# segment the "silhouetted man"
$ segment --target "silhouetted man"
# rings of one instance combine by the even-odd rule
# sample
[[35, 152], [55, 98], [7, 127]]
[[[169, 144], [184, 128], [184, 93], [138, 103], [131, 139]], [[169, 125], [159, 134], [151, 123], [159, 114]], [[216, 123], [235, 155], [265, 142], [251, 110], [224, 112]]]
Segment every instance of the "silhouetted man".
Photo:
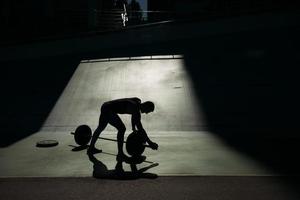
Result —
[[95, 148], [95, 144], [100, 134], [105, 128], [109, 124], [115, 127], [118, 131], [117, 137], [118, 145], [118, 149], [117, 162], [128, 160], [128, 157], [124, 154], [123, 149], [124, 136], [126, 129], [124, 124], [118, 115], [119, 114], [132, 114], [131, 121], [133, 131], [137, 131], [144, 133], [145, 138], [147, 143], [149, 144], [152, 149], [157, 149], [158, 145], [150, 140], [147, 135], [142, 125], [141, 120], [141, 113], [146, 113], [153, 112], [155, 107], [153, 102], [149, 101], [142, 103], [139, 98], [133, 97], [135, 98], [130, 98], [118, 99], [110, 101], [104, 103], [101, 108], [101, 112], [99, 120], [99, 124], [95, 131], [94, 131], [90, 145], [88, 149], [88, 154], [98, 153], [102, 151]]

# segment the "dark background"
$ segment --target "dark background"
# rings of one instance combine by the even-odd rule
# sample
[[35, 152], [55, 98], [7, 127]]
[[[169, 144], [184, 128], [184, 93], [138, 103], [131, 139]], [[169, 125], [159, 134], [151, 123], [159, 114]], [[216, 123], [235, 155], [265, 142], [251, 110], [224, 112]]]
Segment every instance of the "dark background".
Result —
[[[12, 43], [37, 40], [47, 38], [72, 36], [89, 32], [101, 32], [111, 30], [123, 29], [121, 14], [123, 11], [122, 3], [126, 4], [129, 20], [126, 26], [133, 26], [170, 20], [188, 20], [195, 19], [204, 21], [232, 17], [237, 17], [241, 16], [268, 12], [277, 13], [295, 11], [299, 9], [300, 2], [291, 0], [282, 1], [268, 0], [246, 0], [242, 1], [232, 0], [188, 0], [184, 1], [176, 0], [147, 0], [148, 10], [141, 10], [136, 6], [132, 6], [129, 0], [66, 0], [62, 1], [58, 0], [2, 0], [0, 3], [0, 17], [1, 31], [0, 44]], [[141, 12], [147, 13], [147, 18], [140, 18]]]
[[[278, 3], [271, 1], [246, 1], [242, 3], [235, 1], [183, 1], [167, 1], [163, 5], [156, 1], [149, 1], [149, 10], [169, 11], [168, 17], [160, 15], [149, 15], [149, 23], [169, 20], [169, 22], [128, 27], [102, 28], [90, 23], [90, 7], [104, 10], [115, 9], [108, 1], [76, 1], [60, 3], [59, 1], [32, 1], [1, 1], [1, 23], [4, 27], [1, 32], [0, 60], [1, 72], [1, 147], [5, 147], [39, 130], [79, 63], [83, 59], [147, 55], [164, 55], [182, 54], [188, 71], [191, 76], [207, 120], [210, 131], [241, 152], [256, 159], [277, 172], [287, 174], [298, 174], [300, 167], [298, 160], [299, 144], [299, 118], [298, 71], [300, 55], [299, 44], [298, 3]], [[78, 15], [70, 12], [80, 8], [84, 14]], [[145, 35], [150, 36], [146, 40]]]

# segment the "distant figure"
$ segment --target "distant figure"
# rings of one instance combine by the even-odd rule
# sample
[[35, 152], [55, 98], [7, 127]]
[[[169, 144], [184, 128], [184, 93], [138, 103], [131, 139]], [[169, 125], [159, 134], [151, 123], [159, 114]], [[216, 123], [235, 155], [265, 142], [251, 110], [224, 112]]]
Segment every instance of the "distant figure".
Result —
[[154, 111], [154, 102], [148, 101], [141, 103], [141, 99], [135, 97], [133, 98], [128, 98], [118, 99], [110, 101], [104, 103], [101, 108], [101, 112], [98, 126], [94, 132], [91, 140], [90, 145], [87, 151], [88, 154], [92, 154], [101, 152], [102, 151], [95, 148], [95, 144], [101, 132], [106, 128], [107, 124], [114, 126], [118, 131], [117, 136], [118, 146], [118, 150], [117, 161], [120, 162], [130, 159], [124, 154], [123, 149], [124, 136], [126, 129], [124, 124], [118, 115], [119, 114], [131, 114], [132, 116], [131, 118], [132, 130], [135, 131], [143, 132], [146, 138], [146, 142], [149, 144], [152, 149], [157, 149], [158, 145], [150, 140], [147, 135], [142, 125], [141, 120], [141, 113], [149, 113]]

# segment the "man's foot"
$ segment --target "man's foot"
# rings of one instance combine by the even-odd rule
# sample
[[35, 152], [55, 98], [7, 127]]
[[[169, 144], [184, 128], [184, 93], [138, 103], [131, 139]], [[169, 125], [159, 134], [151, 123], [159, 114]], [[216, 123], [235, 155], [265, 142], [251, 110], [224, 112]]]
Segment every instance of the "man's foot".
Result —
[[100, 149], [98, 149], [94, 147], [89, 147], [87, 150], [87, 154], [91, 155], [94, 154], [100, 153], [103, 151]]
[[122, 162], [118, 162], [115, 167], [115, 172], [118, 174], [123, 174], [124, 172], [123, 165], [122, 167]]

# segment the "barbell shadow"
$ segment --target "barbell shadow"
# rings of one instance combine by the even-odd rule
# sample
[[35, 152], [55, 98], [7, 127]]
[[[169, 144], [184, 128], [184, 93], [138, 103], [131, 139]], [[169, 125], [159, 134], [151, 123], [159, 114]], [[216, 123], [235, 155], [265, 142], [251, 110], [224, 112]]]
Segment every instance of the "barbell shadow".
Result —
[[[88, 145], [77, 146], [73, 145], [69, 145], [70, 147], [74, 147], [73, 148], [71, 151], [77, 152], [80, 151], [85, 150], [90, 146]], [[159, 164], [154, 162], [145, 160], [145, 161], [142, 162], [148, 163], [152, 165], [154, 165], [154, 167], [159, 165]], [[118, 156], [115, 154], [102, 151], [101, 153], [104, 154], [114, 156]]]
[[80, 151], [85, 150], [90, 146], [88, 145], [82, 145], [78, 146], [72, 145], [68, 145], [73, 148], [71, 151], [77, 152]]
[[[92, 155], [88, 155], [91, 161], [93, 161], [95, 169], [95, 163], [98, 163], [97, 167], [102, 170], [95, 170], [101, 172], [99, 177], [114, 176], [120, 177], [127, 179], [129, 175], [130, 179], [134, 178], [134, 179], [145, 176], [144, 172], [151, 168], [159, 165], [158, 163], [154, 163], [149, 161], [145, 161], [145, 159], [142, 155], [146, 147], [152, 148], [150, 145], [146, 144], [146, 137], [142, 134], [135, 131], [127, 136], [127, 140], [122, 142], [126, 143], [126, 149], [128, 154], [132, 156], [129, 160], [126, 160], [126, 163], [130, 165], [132, 172], [124, 172], [122, 163], [124, 161], [118, 161], [114, 171], [108, 170], [106, 166], [98, 162], [96, 158]], [[91, 128], [87, 125], [81, 125], [76, 128], [75, 132], [70, 132], [74, 136], [75, 142], [80, 146], [75, 146], [71, 145], [69, 146], [74, 147], [71, 151], [80, 151], [89, 148], [88, 142], [89, 143], [92, 137], [92, 132]], [[142, 168], [138, 170], [136, 165], [143, 162], [151, 164], [150, 166]], [[106, 140], [116, 142], [119, 140], [108, 138], [98, 137], [98, 139]], [[117, 156], [117, 155], [101, 151], [101, 153], [110, 155]], [[149, 174], [146, 174], [145, 178], [149, 178]], [[150, 173], [150, 178], [154, 177]]]
[[[149, 166], [140, 169], [135, 172], [125, 171], [116, 168], [114, 169], [108, 169], [106, 165], [95, 157], [93, 154], [89, 155], [89, 159], [93, 164], [93, 176], [94, 178], [103, 179], [107, 179], [126, 180], [133, 180], [141, 178], [154, 179], [158, 177], [157, 174], [150, 173], [146, 173], [144, 172], [154, 167], [158, 166], [158, 163], [154, 163]], [[110, 156], [110, 153], [106, 153], [109, 154]]]
[[[104, 154], [114, 156], [116, 157], [118, 155], [115, 154], [102, 151], [101, 153]], [[153, 163], [155, 162], [144, 160], [146, 161], [142, 161], [149, 164], [158, 164], [156, 166], [160, 165], [157, 163]], [[141, 163], [136, 163], [139, 164]], [[130, 164], [130, 163], [129, 162], [129, 164]]]

